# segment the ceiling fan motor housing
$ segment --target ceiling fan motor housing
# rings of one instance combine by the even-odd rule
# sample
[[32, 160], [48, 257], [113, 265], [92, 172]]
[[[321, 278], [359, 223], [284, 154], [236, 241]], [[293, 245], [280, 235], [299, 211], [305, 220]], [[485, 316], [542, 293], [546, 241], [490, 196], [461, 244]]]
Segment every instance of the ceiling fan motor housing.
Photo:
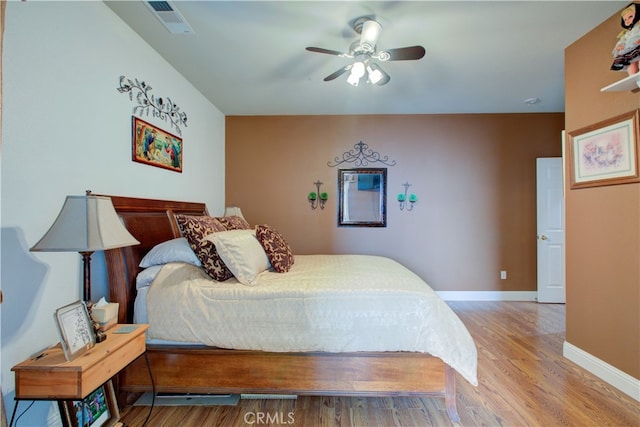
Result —
[[376, 47], [377, 42], [381, 32], [382, 28], [381, 24], [374, 20], [365, 17], [357, 19], [354, 23], [354, 30], [361, 35], [359, 43], [360, 45], [360, 50], [373, 53]]
[[367, 55], [371, 56], [375, 51], [375, 46], [371, 46], [367, 44], [362, 44], [359, 40], [351, 44], [349, 51], [351, 57], [355, 57], [359, 55]]

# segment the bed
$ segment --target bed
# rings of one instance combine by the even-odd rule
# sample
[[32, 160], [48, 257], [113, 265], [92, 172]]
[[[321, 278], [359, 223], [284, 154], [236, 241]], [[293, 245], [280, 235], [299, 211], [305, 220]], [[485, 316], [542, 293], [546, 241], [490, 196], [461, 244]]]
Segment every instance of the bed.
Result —
[[[208, 339], [200, 333], [189, 333], [178, 338], [164, 335], [159, 326], [167, 310], [183, 310], [182, 315], [194, 313], [199, 307], [178, 308], [165, 301], [165, 306], [148, 306], [144, 319], [153, 319], [146, 351], [157, 393], [239, 393], [312, 395], [393, 396], [426, 396], [444, 398], [447, 413], [452, 422], [459, 422], [456, 404], [456, 372], [472, 384], [476, 384], [476, 348], [464, 327], [460, 339], [441, 337], [438, 346], [454, 346], [439, 357], [435, 356], [440, 350], [429, 352], [404, 349], [404, 345], [394, 349], [377, 350], [376, 345], [362, 349], [353, 336], [340, 340], [340, 336], [328, 339], [329, 347], [314, 348], [315, 341], [323, 341], [317, 330], [313, 329], [313, 339], [293, 344], [289, 342], [280, 347], [269, 340], [234, 341], [236, 333], [232, 330], [223, 338], [212, 338], [220, 346], [197, 344]], [[136, 303], [136, 279], [141, 270], [139, 264], [148, 252], [162, 243], [182, 237], [175, 216], [208, 217], [208, 211], [204, 203], [159, 200], [114, 196], [106, 196], [112, 199], [116, 211], [129, 231], [140, 241], [140, 245], [105, 251], [110, 301], [119, 303], [118, 323], [133, 323]], [[352, 266], [369, 257], [353, 256], [346, 261], [346, 256], [299, 256], [288, 273], [265, 272], [256, 286], [246, 286], [231, 279], [218, 288], [224, 297], [206, 295], [206, 299], [217, 299], [218, 311], [223, 311], [229, 294], [242, 299], [249, 295], [260, 295], [265, 283], [279, 275], [297, 281], [308, 264], [321, 272], [327, 262]], [[151, 391], [152, 384], [145, 359], [141, 358], [127, 367], [118, 378], [117, 387], [121, 393]], [[163, 267], [144, 300], [155, 301], [162, 287], [172, 288], [166, 276], [187, 275], [198, 292], [210, 292], [200, 281], [201, 269], [171, 265]], [[317, 316], [336, 317], [347, 310], [337, 310], [330, 316], [325, 311], [309, 314], [309, 297], [288, 291], [281, 299], [292, 299], [308, 315], [303, 331], [316, 326]], [[270, 331], [283, 329], [281, 335], [290, 336], [300, 331], [300, 322], [288, 322], [287, 326], [275, 328], [273, 323], [263, 330], [262, 335], [271, 337]], [[377, 293], [388, 299], [384, 306], [406, 307], [408, 300], [393, 301], [395, 293], [380, 288]], [[338, 293], [340, 298], [345, 298], [345, 293], [328, 283], [322, 296]], [[260, 300], [246, 303], [249, 310], [244, 316], [260, 311]], [[361, 313], [352, 315], [364, 326], [371, 321]], [[395, 263], [381, 258], [374, 260], [373, 264]], [[438, 297], [439, 310], [450, 310]], [[344, 306], [358, 306], [351, 300], [345, 300]], [[413, 281], [412, 273], [406, 269], [407, 281]], [[462, 325], [452, 311], [454, 319], [446, 321]], [[434, 292], [423, 283], [429, 290], [427, 297], [433, 299]], [[167, 298], [180, 299], [180, 293]], [[395, 333], [388, 330], [386, 340]], [[194, 314], [196, 319], [209, 314]], [[234, 300], [235, 307], [243, 306]]]

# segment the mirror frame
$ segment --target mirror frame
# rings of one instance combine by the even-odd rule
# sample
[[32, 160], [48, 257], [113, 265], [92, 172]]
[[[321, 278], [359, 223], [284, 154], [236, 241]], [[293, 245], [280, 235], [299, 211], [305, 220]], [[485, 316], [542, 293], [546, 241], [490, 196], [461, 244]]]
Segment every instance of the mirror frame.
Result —
[[[363, 227], [386, 227], [386, 211], [387, 193], [386, 189], [387, 185], [387, 168], [356, 168], [354, 169], [338, 169], [338, 191], [339, 195], [338, 204], [338, 226]], [[380, 192], [380, 205], [379, 220], [373, 221], [353, 221], [344, 219], [344, 199], [346, 195], [344, 191], [344, 182], [346, 174], [374, 174], [381, 175]]]

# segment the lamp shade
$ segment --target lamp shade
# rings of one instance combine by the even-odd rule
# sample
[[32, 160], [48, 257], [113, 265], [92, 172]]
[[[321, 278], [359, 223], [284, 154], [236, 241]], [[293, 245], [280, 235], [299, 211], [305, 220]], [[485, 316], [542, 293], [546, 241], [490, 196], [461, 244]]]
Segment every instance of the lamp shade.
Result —
[[246, 220], [243, 215], [240, 208], [238, 207], [233, 206], [231, 207], [227, 207], [226, 206], [224, 215], [225, 217], [232, 216], [237, 216], [241, 218]]
[[85, 196], [67, 196], [64, 204], [54, 223], [46, 233], [30, 250], [35, 251], [43, 251], [62, 252], [66, 251], [91, 252], [135, 245], [140, 243], [129, 233], [120, 220], [109, 197], [87, 195]]

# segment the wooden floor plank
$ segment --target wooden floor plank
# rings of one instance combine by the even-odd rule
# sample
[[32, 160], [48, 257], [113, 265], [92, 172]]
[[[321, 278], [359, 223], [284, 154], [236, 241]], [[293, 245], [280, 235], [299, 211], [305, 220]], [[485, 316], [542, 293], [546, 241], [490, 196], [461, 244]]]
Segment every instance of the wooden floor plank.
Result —
[[[616, 426], [640, 427], [640, 404], [628, 396], [563, 357], [565, 306], [558, 304], [540, 304], [529, 302], [456, 302], [449, 303], [468, 328], [476, 343], [479, 356], [478, 387], [472, 386], [458, 375], [457, 400], [462, 426]], [[390, 397], [372, 398], [339, 396], [333, 397], [299, 396], [298, 399], [241, 399], [237, 406], [183, 407], [154, 407], [148, 426], [194, 427], [207, 426], [261, 426], [396, 427], [450, 426], [443, 400], [415, 397]], [[149, 408], [142, 406], [127, 406], [121, 410], [122, 420], [130, 427], [143, 427]], [[256, 412], [265, 414], [260, 424], [255, 417]]]

